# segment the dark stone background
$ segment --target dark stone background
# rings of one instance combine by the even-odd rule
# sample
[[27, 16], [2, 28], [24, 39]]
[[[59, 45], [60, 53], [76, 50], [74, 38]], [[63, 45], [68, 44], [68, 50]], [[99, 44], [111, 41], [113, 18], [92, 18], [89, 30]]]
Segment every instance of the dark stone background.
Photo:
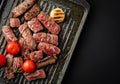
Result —
[[63, 80], [62, 84], [120, 84], [120, 42], [120, 0], [89, 0], [90, 6], [91, 4], [91, 9], [81, 34], [80, 36], [76, 47], [69, 65]]

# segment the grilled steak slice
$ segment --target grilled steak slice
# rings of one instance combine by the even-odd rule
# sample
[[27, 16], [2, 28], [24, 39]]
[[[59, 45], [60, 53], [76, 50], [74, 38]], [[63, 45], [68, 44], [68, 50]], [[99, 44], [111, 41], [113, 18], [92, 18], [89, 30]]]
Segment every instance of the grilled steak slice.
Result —
[[38, 19], [36, 18], [31, 19], [33, 20], [28, 21], [28, 26], [32, 31], [36, 33], [37, 32], [43, 29], [43, 28]]
[[13, 64], [13, 58], [14, 56], [10, 54], [8, 54], [6, 55], [7, 61], [7, 67], [9, 67], [10, 68]]
[[26, 28], [28, 28], [27, 22], [23, 23], [25, 24], [20, 25], [19, 30], [20, 33], [22, 34]]
[[42, 50], [38, 50], [40, 51], [35, 51], [30, 53], [29, 56], [29, 58], [35, 62], [43, 58], [43, 55]]
[[25, 0], [17, 6], [12, 10], [13, 16], [13, 17], [17, 17], [21, 15], [25, 12], [31, 7], [33, 6], [36, 1], [37, 0]]
[[46, 75], [44, 70], [43, 69], [39, 69], [39, 70], [34, 71], [36, 72], [30, 73], [24, 73], [25, 78], [29, 81], [33, 80], [46, 78]]
[[60, 49], [57, 47], [51, 44], [43, 42], [40, 42], [38, 45], [38, 49], [42, 50], [43, 52], [51, 56], [55, 56], [60, 53]]
[[50, 19], [50, 16], [45, 13], [42, 11], [41, 11], [39, 15], [36, 17], [42, 22], [40, 23], [44, 23], [43, 24], [48, 30], [50, 32], [53, 34], [59, 34], [60, 30], [60, 26], [56, 23], [55, 22], [51, 17]]
[[7, 61], [7, 62], [5, 70], [6, 77], [9, 79], [11, 79], [15, 77], [14, 74], [12, 67], [13, 63], [13, 55], [9, 54], [6, 55]]
[[37, 3], [34, 5], [33, 6], [27, 13], [26, 12], [24, 16], [25, 20], [30, 20], [35, 17], [40, 13], [40, 8], [38, 4]]
[[20, 22], [19, 18], [10, 18], [10, 25], [12, 28], [15, 27], [19, 27], [20, 26]]
[[5, 70], [5, 74], [8, 79], [13, 79], [15, 76], [13, 70], [10, 68], [6, 67]]
[[44, 58], [36, 63], [37, 68], [45, 67], [46, 66], [52, 64], [56, 62], [57, 58], [56, 56], [48, 56]]
[[22, 67], [23, 63], [23, 59], [20, 57], [14, 57], [13, 66], [12, 66], [14, 74], [15, 73], [19, 73], [23, 72]]
[[54, 34], [45, 33], [43, 32], [39, 32], [41, 33], [37, 33], [33, 34], [33, 37], [36, 42], [44, 42], [56, 45], [57, 47], [58, 43], [58, 36]]
[[28, 27], [27, 28], [27, 24], [25, 23], [23, 24], [19, 27], [20, 34], [21, 33], [23, 38], [24, 38], [25, 41], [28, 46], [29, 49], [32, 50], [36, 49], [36, 43], [32, 36], [32, 34]]
[[5, 38], [7, 42], [16, 41], [17, 41], [17, 39], [13, 32], [9, 26], [2, 26], [2, 30]]
[[22, 37], [19, 38], [19, 42], [21, 49], [21, 53], [24, 59], [25, 61], [25, 59], [29, 59], [29, 52], [30, 54], [29, 49], [25, 41]]

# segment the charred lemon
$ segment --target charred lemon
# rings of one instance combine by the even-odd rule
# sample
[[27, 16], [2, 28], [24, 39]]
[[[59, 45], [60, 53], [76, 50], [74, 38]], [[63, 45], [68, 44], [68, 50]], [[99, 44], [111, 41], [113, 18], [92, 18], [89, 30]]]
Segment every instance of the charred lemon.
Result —
[[50, 14], [50, 17], [55, 21], [59, 23], [60, 22], [64, 21], [65, 15], [65, 14], [61, 8], [56, 8], [52, 10]]

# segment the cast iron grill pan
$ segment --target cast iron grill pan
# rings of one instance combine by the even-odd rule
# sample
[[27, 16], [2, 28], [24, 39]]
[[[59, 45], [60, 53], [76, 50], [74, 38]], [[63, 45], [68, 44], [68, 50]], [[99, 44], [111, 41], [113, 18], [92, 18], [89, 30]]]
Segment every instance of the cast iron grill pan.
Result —
[[[58, 7], [62, 8], [66, 15], [65, 20], [64, 22], [59, 24], [61, 28], [61, 31], [59, 35], [59, 43], [58, 47], [61, 49], [61, 53], [58, 55], [58, 59], [56, 63], [48, 66], [45, 69], [45, 70], [47, 77], [44, 79], [37, 80], [33, 81], [30, 82], [25, 79], [22, 74], [16, 74], [16, 76], [15, 78], [11, 80], [7, 80], [6, 76], [5, 78], [4, 68], [1, 68], [0, 71], [0, 84], [57, 84], [61, 83], [62, 79], [64, 75], [69, 62], [76, 44], [77, 41], [81, 31], [86, 18], [87, 14], [89, 10], [89, 5], [86, 1], [82, 0], [73, 0], [75, 1], [69, 0], [38, 0], [38, 2], [42, 10], [48, 14], [50, 14], [50, 11], [55, 8]], [[6, 54], [5, 47], [7, 42], [6, 41], [1, 31], [2, 26], [5, 25], [9, 25], [9, 18], [13, 16], [12, 15], [11, 10], [16, 6], [24, 0], [1, 0], [0, 3], [0, 13], [1, 11], [0, 18], [0, 48], [1, 46], [0, 53], [7, 55]], [[14, 31], [16, 36], [19, 37], [19, 34], [16, 30]], [[21, 22], [24, 22], [24, 18], [22, 17], [20, 17]]]

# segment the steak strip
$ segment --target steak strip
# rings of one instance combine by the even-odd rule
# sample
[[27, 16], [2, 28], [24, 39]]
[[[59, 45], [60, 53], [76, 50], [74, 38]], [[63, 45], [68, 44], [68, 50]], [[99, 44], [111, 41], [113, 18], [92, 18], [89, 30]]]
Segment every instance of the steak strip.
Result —
[[17, 17], [21, 15], [25, 12], [31, 7], [33, 6], [36, 1], [37, 0], [25, 0], [17, 6], [12, 10], [13, 16], [13, 17]]
[[43, 58], [43, 55], [42, 50], [38, 50], [40, 51], [34, 51], [29, 54], [29, 58], [35, 62], [38, 61]]
[[10, 25], [12, 28], [17, 27], [21, 26], [20, 25], [20, 21], [19, 18], [10, 18]]
[[5, 74], [8, 79], [11, 79], [15, 77], [14, 74], [12, 66], [13, 66], [13, 62], [14, 58], [13, 60], [13, 55], [9, 54], [6, 55], [7, 62], [5, 70]]
[[6, 56], [7, 62], [6, 66], [9, 68], [12, 67], [13, 63], [13, 58], [14, 56], [10, 54], [7, 54]]
[[43, 28], [41, 24], [37, 18], [33, 18], [29, 21], [28, 22], [28, 27], [35, 33], [43, 29]]
[[21, 33], [23, 38], [24, 38], [25, 41], [28, 46], [29, 49], [32, 50], [36, 49], [36, 43], [32, 36], [32, 34], [30, 30], [27, 25], [27, 23], [22, 24], [19, 28], [20, 33]]
[[55, 56], [60, 53], [61, 50], [56, 46], [48, 43], [42, 42], [41, 41], [38, 45], [38, 49], [42, 50], [43, 52], [51, 56]]
[[45, 67], [46, 66], [52, 64], [56, 62], [57, 58], [56, 56], [48, 56], [44, 58], [43, 59], [36, 63], [37, 68]]
[[25, 78], [29, 81], [39, 79], [46, 78], [46, 74], [44, 70], [43, 69], [39, 69], [39, 70], [34, 71], [36, 72], [30, 73], [24, 73]]
[[11, 26], [2, 26], [2, 30], [5, 38], [7, 42], [16, 41], [17, 41], [17, 39], [10, 27]]
[[41, 11], [39, 15], [37, 17], [42, 24], [43, 22], [43, 24], [48, 30], [50, 32], [53, 34], [59, 34], [60, 30], [60, 26], [56, 23], [55, 22], [51, 17], [42, 11]]
[[29, 52], [30, 54], [28, 46], [25, 41], [22, 37], [19, 38], [19, 42], [21, 49], [21, 55], [23, 56], [24, 60], [29, 59]]
[[44, 42], [56, 45], [57, 47], [58, 43], [58, 36], [54, 34], [44, 33], [45, 32], [41, 32], [33, 34], [33, 37], [36, 42]]
[[19, 73], [23, 72], [22, 67], [23, 63], [23, 59], [20, 57], [14, 57], [13, 65], [12, 68], [14, 73]]
[[38, 4], [37, 3], [34, 5], [33, 6], [28, 12], [26, 12], [24, 16], [25, 20], [30, 20], [35, 17], [39, 14], [41, 9], [40, 8]]

